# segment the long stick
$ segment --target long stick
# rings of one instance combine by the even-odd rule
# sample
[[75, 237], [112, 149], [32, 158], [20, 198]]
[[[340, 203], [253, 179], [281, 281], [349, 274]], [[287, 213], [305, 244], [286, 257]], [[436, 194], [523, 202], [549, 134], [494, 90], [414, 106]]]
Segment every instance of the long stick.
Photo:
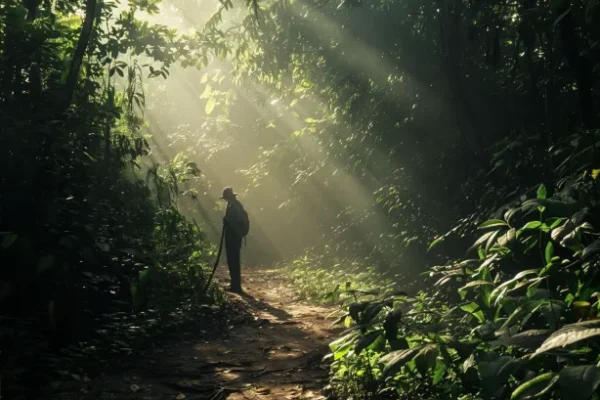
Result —
[[225, 226], [223, 226], [223, 227], [220, 240], [219, 247], [215, 263], [214, 264], [212, 272], [207, 282], [206, 286], [204, 290], [205, 294], [208, 290], [213, 277], [219, 264], [220, 259], [222, 251], [224, 239], [225, 231]]

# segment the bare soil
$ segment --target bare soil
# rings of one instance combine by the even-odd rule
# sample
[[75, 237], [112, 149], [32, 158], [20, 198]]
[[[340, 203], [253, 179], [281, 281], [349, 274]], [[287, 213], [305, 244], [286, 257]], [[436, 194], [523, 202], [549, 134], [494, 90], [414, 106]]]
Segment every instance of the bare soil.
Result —
[[[290, 287], [277, 272], [256, 268], [247, 268], [243, 271], [244, 279], [243, 284], [245, 293], [241, 295], [228, 293], [231, 305], [236, 311], [223, 328], [215, 332], [210, 326], [194, 332], [184, 332], [182, 342], [158, 345], [148, 350], [114, 374], [106, 374], [89, 382], [81, 399], [232, 399], [325, 399], [321, 391], [327, 383], [328, 365], [323, 362], [323, 357], [328, 351], [327, 343], [332, 340], [335, 330], [330, 327], [332, 320], [325, 317], [333, 311], [327, 308], [305, 304], [296, 300]], [[227, 267], [220, 267], [216, 278], [224, 287], [228, 284]]]

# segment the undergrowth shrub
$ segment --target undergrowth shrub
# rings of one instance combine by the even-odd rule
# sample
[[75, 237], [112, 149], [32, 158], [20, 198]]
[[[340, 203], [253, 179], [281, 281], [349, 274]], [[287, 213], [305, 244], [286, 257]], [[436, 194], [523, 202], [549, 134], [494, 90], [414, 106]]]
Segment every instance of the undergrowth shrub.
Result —
[[375, 268], [355, 260], [347, 260], [333, 259], [308, 251], [302, 256], [297, 258], [282, 268], [290, 280], [299, 299], [324, 304], [342, 303], [351, 299], [356, 299], [356, 295], [369, 293], [375, 290], [379, 291], [382, 286], [393, 287], [392, 280], [376, 272]]
[[[495, 217], [478, 224], [479, 236], [469, 250], [469, 256], [431, 267], [424, 277], [429, 288], [415, 293], [385, 291], [376, 296], [359, 294], [337, 321], [348, 329], [331, 344], [331, 391], [341, 398], [370, 399], [542, 399], [585, 400], [599, 398], [600, 374], [600, 314], [598, 265], [600, 254], [596, 181], [599, 170], [593, 169], [593, 151], [579, 140], [572, 140], [560, 148], [560, 162], [555, 162], [555, 176], [563, 176], [551, 188], [541, 185], [494, 213]], [[433, 241], [432, 248], [448, 236]]]

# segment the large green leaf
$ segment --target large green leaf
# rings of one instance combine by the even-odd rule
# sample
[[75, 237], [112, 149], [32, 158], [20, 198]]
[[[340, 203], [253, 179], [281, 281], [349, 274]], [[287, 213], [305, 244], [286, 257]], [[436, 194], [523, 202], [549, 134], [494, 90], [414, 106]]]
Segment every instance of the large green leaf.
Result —
[[437, 361], [434, 371], [433, 381], [433, 385], [437, 385], [442, 379], [446, 371], [446, 367], [444, 363]]
[[590, 399], [597, 388], [600, 384], [600, 369], [594, 365], [585, 365], [581, 366], [568, 367], [560, 371], [558, 383], [559, 383], [561, 396], [563, 400], [586, 400]]
[[361, 352], [375, 342], [378, 338], [382, 336], [383, 332], [383, 330], [378, 330], [368, 333], [367, 335], [363, 336], [357, 341], [355, 349], [355, 354], [359, 355]]
[[429, 344], [422, 348], [420, 352], [414, 357], [416, 367], [419, 372], [424, 375], [426, 373], [435, 366], [438, 353], [437, 345], [433, 344]]
[[568, 346], [568, 345], [600, 335], [600, 320], [594, 320], [590, 321], [585, 321], [567, 325], [555, 332], [539, 347], [535, 353], [539, 354], [556, 348]]
[[497, 301], [501, 292], [506, 288], [512, 284], [523, 278], [528, 275], [538, 274], [539, 269], [531, 269], [529, 270], [521, 271], [511, 279], [506, 281], [499, 285], [491, 292], [490, 297], [492, 300], [496, 299]]
[[491, 344], [495, 345], [512, 346], [524, 349], [536, 350], [551, 334], [551, 330], [532, 329], [514, 335], [502, 337]]
[[413, 359], [413, 357], [421, 350], [421, 346], [409, 349], [396, 351], [390, 353], [379, 359], [380, 362], [385, 363], [385, 366], [383, 372], [385, 376], [390, 376], [394, 374], [400, 370], [400, 368]]
[[521, 368], [523, 361], [509, 356], [499, 356], [495, 353], [489, 353], [485, 354], [487, 359], [479, 362], [479, 370], [481, 381], [483, 398], [489, 399], [493, 397], [507, 382], [510, 376], [515, 373]]

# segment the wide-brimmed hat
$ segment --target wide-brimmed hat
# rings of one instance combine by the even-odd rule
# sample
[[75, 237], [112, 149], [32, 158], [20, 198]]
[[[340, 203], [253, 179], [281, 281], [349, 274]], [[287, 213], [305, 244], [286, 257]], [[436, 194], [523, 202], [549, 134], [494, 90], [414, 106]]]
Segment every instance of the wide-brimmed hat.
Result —
[[235, 194], [232, 187], [227, 187], [223, 189], [223, 191], [221, 199], [225, 199], [229, 197], [235, 197], [237, 196], [236, 192]]

